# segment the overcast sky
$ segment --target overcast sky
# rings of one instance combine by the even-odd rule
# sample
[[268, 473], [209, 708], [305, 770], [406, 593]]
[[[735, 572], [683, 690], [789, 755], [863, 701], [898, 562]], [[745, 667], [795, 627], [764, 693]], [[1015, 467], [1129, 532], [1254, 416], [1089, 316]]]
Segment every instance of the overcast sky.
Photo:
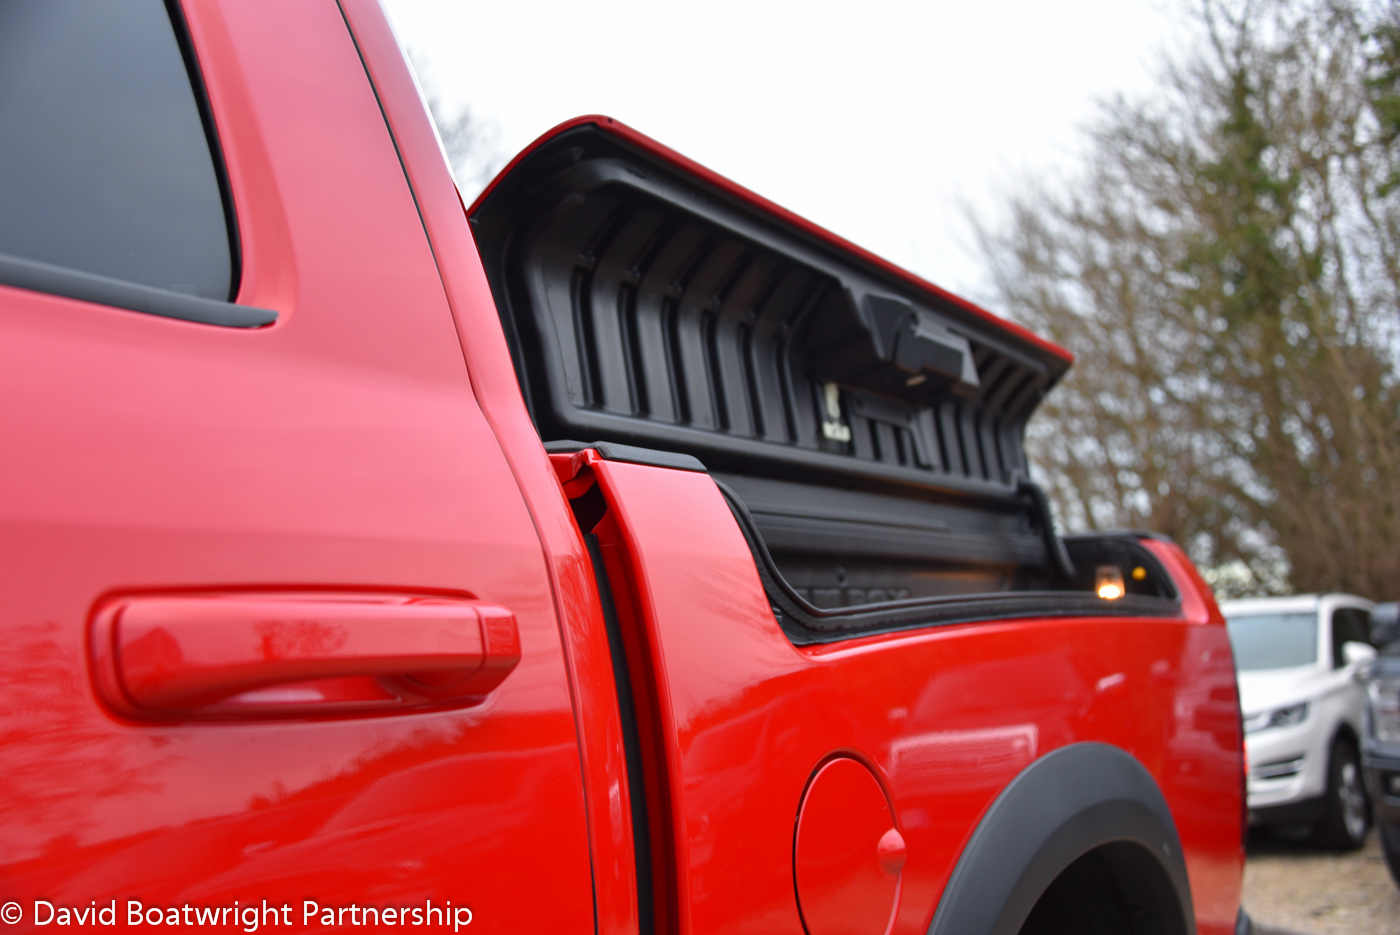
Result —
[[717, 0], [682, 5], [654, 2], [511, 2], [471, 0], [383, 0], [403, 44], [414, 51], [445, 103], [466, 106], [495, 130], [503, 155], [512, 155], [550, 127], [579, 114], [608, 114], [819, 224], [947, 288], [985, 301], [987, 284], [963, 206], [991, 216], [1017, 180], [1072, 168], [1080, 129], [1095, 113], [1095, 101], [1120, 93], [1144, 93], [1156, 68], [1168, 22], [1162, 0], [1010, 0], [1000, 3], [876, 0], [793, 3]]

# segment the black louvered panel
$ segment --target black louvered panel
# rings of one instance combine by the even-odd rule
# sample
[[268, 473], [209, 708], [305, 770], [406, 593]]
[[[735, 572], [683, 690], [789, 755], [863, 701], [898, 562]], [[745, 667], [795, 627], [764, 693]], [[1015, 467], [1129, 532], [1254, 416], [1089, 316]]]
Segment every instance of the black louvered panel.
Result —
[[674, 217], [668, 226], [667, 235], [656, 247], [648, 262], [640, 268], [636, 291], [636, 315], [642, 370], [649, 397], [653, 402], [649, 416], [665, 421], [679, 423], [689, 420], [681, 375], [676, 372], [677, 329], [676, 324], [680, 289], [687, 269], [698, 251], [702, 249], [706, 238], [706, 231], [696, 224], [677, 224]]
[[1046, 580], [1048, 556], [1031, 501], [1023, 495], [1025, 422], [1067, 365], [1059, 355], [936, 291], [912, 282], [777, 215], [738, 202], [697, 179], [641, 154], [595, 127], [570, 130], [525, 157], [473, 211], [472, 220], [530, 412], [544, 440], [611, 441], [695, 455], [746, 502], [783, 576], [835, 605], [1030, 587]]
[[541, 150], [519, 165], [473, 215], [534, 418], [544, 437], [616, 441], [690, 453], [719, 469], [850, 483], [849, 478], [1011, 500], [1026, 469], [1022, 441], [1026, 417], [1063, 369], [1062, 362], [935, 296], [898, 286], [857, 262], [729, 206], [653, 165], [640, 169], [621, 145], [596, 132], [573, 131], [575, 143]]
[[679, 374], [678, 381], [685, 399], [688, 425], [705, 430], [725, 430], [720, 408], [724, 393], [716, 383], [711, 348], [718, 291], [733, 264], [743, 252], [743, 245], [711, 232], [704, 245], [692, 258], [681, 285], [681, 292], [673, 308], [673, 365]]
[[764, 420], [769, 428], [765, 440], [811, 448], [816, 447], [815, 427], [809, 424], [807, 414], [811, 408], [810, 393], [800, 367], [794, 368], [794, 337], [804, 315], [820, 293], [820, 284], [810, 271], [788, 266], [782, 269], [776, 286], [758, 308], [753, 324], [754, 362], [758, 375], [757, 394], [764, 404]]
[[783, 317], [774, 311], [790, 301], [789, 297], [801, 290], [803, 281], [811, 278], [770, 255], [763, 255], [762, 265], [772, 265], [766, 272], [762, 286], [747, 314], [744, 336], [747, 343], [746, 358], [755, 422], [761, 439], [781, 444], [794, 440], [793, 415], [784, 390], [779, 362], [784, 351], [777, 336], [777, 323]]
[[758, 267], [759, 253], [749, 247], [735, 265], [730, 277], [722, 289], [707, 339], [712, 373], [720, 392], [720, 407], [724, 429], [733, 435], [746, 438], [759, 437], [755, 424], [752, 388], [749, 384], [752, 370], [745, 362], [745, 332], [749, 325], [748, 314], [752, 301], [762, 282], [762, 272]]
[[958, 405], [951, 401], [939, 403], [935, 407], [938, 429], [943, 448], [947, 456], [947, 472], [954, 475], [969, 475], [969, 463], [960, 429], [960, 414]]
[[600, 236], [591, 251], [592, 265], [587, 288], [576, 296], [575, 301], [585, 303], [590, 307], [594, 337], [593, 348], [595, 357], [591, 364], [596, 372], [595, 383], [600, 389], [596, 404], [604, 410], [629, 415], [642, 415], [636, 361], [633, 312], [635, 287], [631, 271], [663, 223], [662, 215], [653, 211], [632, 211], [623, 206], [605, 221]]
[[979, 369], [981, 387], [976, 403], [975, 419], [979, 451], [981, 455], [984, 476], [991, 480], [1005, 482], [1008, 476], [996, 434], [1001, 412], [998, 401], [1011, 369], [1011, 362], [1001, 357], [989, 359]]
[[[529, 278], [529, 289], [542, 297], [541, 310], [551, 314], [532, 323], [542, 327], [537, 343], [541, 350], [552, 351], [550, 369], [554, 376], [553, 384], [573, 407], [589, 408], [595, 405], [598, 393], [593, 364], [596, 356], [591, 348], [594, 338], [589, 305], [576, 299], [586, 290], [592, 265], [589, 248], [617, 206], [615, 199], [599, 198], [575, 205], [557, 216], [549, 243], [536, 244], [520, 271]], [[522, 332], [529, 335], [534, 328]]]

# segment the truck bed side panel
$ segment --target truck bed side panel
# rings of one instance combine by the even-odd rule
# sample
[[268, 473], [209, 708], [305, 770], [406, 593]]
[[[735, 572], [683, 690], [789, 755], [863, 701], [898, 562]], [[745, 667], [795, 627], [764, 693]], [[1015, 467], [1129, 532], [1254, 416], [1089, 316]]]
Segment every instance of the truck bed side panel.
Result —
[[[719, 491], [705, 474], [596, 460], [590, 464], [616, 521], [615, 547], [628, 561], [638, 629], [650, 651], [667, 795], [675, 847], [678, 931], [685, 933], [801, 931], [792, 877], [793, 826], [804, 788], [817, 765], [836, 752], [865, 761], [885, 784], [909, 852], [893, 932], [924, 933], [956, 861], [983, 813], [1006, 784], [1038, 757], [1071, 743], [1100, 740], [1133, 754], [1155, 778], [1177, 819], [1201, 932], [1233, 932], [1240, 866], [1239, 752], [1232, 667], [1224, 628], [1199, 597], [1185, 599], [1182, 619], [1071, 618], [970, 623], [859, 638], [819, 647], [795, 647], [785, 638], [771, 612], [746, 545]], [[1166, 546], [1161, 548], [1184, 590], [1197, 585]]]

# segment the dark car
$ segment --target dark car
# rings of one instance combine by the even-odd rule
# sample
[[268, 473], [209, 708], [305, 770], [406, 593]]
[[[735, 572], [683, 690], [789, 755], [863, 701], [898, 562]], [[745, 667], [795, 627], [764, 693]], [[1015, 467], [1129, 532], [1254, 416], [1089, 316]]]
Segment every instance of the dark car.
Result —
[[1375, 820], [1392, 877], [1400, 884], [1400, 603], [1392, 602], [1377, 606], [1373, 612], [1372, 641], [1382, 649], [1368, 680], [1368, 701], [1363, 748], [1363, 762], [1371, 790]]

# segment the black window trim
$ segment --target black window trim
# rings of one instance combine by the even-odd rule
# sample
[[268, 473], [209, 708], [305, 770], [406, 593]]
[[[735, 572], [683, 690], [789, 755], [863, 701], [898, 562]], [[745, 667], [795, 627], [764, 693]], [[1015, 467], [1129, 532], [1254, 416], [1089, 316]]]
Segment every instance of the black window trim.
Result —
[[158, 316], [193, 322], [239, 328], [257, 328], [276, 322], [278, 315], [276, 311], [214, 300], [125, 281], [0, 253], [0, 284]]
[[231, 303], [235, 300], [240, 287], [242, 267], [241, 243], [230, 181], [224, 157], [222, 144], [209, 101], [206, 85], [180, 0], [164, 0], [174, 35], [184, 63], [210, 152], [211, 161], [222, 201], [230, 256], [230, 291], [226, 299]]

